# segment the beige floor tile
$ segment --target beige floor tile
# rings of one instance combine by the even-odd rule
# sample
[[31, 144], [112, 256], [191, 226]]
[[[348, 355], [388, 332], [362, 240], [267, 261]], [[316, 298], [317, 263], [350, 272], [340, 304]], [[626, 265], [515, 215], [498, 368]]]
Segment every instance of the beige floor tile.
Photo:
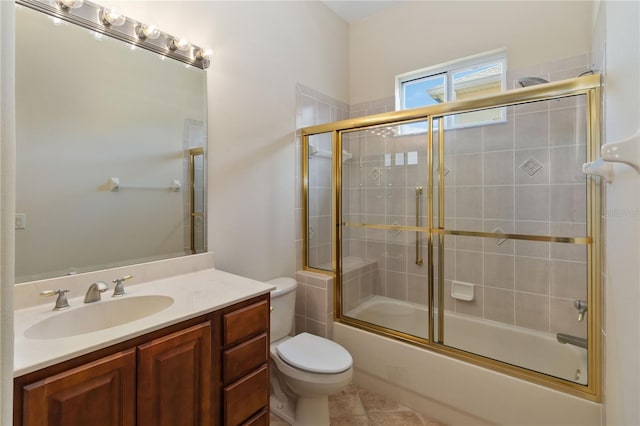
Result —
[[365, 416], [366, 412], [359, 396], [357, 393], [346, 393], [346, 394], [331, 396], [329, 399], [330, 416], [340, 418], [350, 416]]
[[445, 426], [444, 424], [431, 419], [426, 416], [426, 415], [419, 413], [419, 414], [423, 421], [423, 424], [426, 426]]
[[[445, 426], [420, 413], [416, 412], [402, 405], [383, 396], [358, 387], [351, 385], [337, 394], [329, 397], [331, 426]], [[270, 422], [271, 426], [289, 426], [289, 424], [271, 413]]]
[[369, 426], [369, 418], [365, 415], [360, 415], [356, 416], [336, 417], [332, 417], [330, 422], [330, 426]]
[[408, 410], [409, 411], [379, 412], [368, 412], [369, 421], [371, 426], [424, 426], [424, 422], [421, 416], [416, 412]]
[[363, 405], [367, 412], [372, 411], [392, 411], [405, 410], [407, 409], [396, 402], [388, 399], [384, 396], [361, 389], [359, 395]]

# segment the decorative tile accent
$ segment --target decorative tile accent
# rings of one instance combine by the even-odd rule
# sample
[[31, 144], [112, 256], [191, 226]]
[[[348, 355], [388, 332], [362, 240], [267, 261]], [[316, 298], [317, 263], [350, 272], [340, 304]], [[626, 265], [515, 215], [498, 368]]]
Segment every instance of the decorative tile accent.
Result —
[[[393, 231], [396, 236], [400, 235], [401, 231], [402, 230], [397, 229]], [[400, 226], [400, 224], [396, 221], [395, 221], [391, 224], [394, 226]]]
[[[446, 176], [447, 176], [450, 171], [450, 170], [445, 167], [443, 170], [443, 175]], [[436, 168], [435, 170], [436, 174], [439, 174], [439, 168]]]
[[382, 170], [378, 168], [373, 168], [369, 174], [369, 176], [376, 185], [380, 187], [383, 175], [383, 174]]
[[540, 169], [544, 167], [544, 164], [543, 164], [533, 157], [529, 157], [528, 159], [519, 166], [520, 169], [531, 177], [535, 175]]
[[[501, 238], [503, 239], [497, 239], [496, 244], [498, 246], [500, 246], [508, 240], [505, 238]], [[497, 227], [491, 232], [496, 233], [506, 233], [499, 227]]]

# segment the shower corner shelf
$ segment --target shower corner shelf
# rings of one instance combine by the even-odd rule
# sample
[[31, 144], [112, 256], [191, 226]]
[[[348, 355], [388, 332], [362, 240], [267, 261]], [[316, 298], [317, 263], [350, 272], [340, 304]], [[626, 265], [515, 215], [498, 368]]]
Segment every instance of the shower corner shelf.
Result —
[[635, 133], [635, 134], [623, 140], [604, 144], [601, 148], [601, 158], [595, 161], [583, 164], [583, 173], [588, 174], [597, 175], [603, 178], [607, 182], [611, 182], [613, 173], [610, 162], [617, 162], [626, 164], [633, 168], [640, 175], [640, 128]]

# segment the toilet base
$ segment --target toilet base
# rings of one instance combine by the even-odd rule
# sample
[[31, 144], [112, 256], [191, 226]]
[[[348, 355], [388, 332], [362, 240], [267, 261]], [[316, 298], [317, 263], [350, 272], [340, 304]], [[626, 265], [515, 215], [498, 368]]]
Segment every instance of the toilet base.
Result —
[[270, 411], [277, 416], [291, 425], [295, 424], [294, 423], [295, 409], [295, 401], [285, 395], [281, 395], [287, 400], [284, 401], [272, 394], [270, 397]]
[[270, 397], [270, 411], [288, 423], [294, 426], [330, 426], [330, 418], [328, 397], [300, 397], [296, 400], [290, 397], [285, 396], [286, 401], [283, 401], [272, 394]]
[[295, 426], [330, 426], [330, 417], [328, 396], [323, 396], [307, 397], [299, 396], [296, 403], [295, 416], [293, 424]]

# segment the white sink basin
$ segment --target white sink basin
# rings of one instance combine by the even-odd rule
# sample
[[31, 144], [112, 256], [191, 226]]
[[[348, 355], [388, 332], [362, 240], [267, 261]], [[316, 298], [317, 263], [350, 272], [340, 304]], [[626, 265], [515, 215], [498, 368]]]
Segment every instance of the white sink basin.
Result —
[[72, 310], [62, 312], [38, 322], [25, 331], [24, 336], [31, 339], [54, 339], [74, 336], [93, 332], [110, 328], [131, 322], [151, 315], [161, 311], [173, 304], [174, 299], [168, 296], [160, 295], [147, 295], [145, 296], [126, 296], [122, 298], [95, 302]]

